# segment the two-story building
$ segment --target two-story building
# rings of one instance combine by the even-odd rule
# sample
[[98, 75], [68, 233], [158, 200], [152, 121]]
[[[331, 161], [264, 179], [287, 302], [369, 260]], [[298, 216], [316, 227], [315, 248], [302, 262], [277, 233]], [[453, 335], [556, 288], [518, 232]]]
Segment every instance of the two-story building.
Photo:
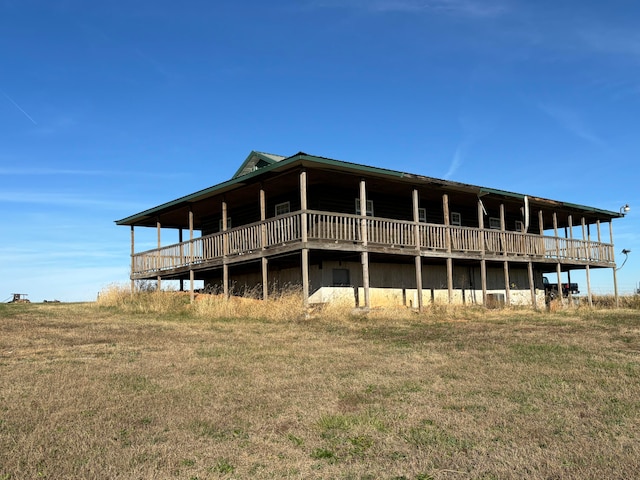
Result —
[[[131, 228], [131, 282], [140, 279], [178, 279], [194, 293], [194, 280], [203, 280], [206, 288], [229, 295], [252, 289], [265, 298], [274, 289], [293, 284], [301, 286], [305, 304], [329, 302], [342, 297], [361, 307], [395, 304], [419, 308], [430, 302], [542, 306], [545, 301], [543, 274], [558, 282], [573, 270], [586, 270], [588, 297], [592, 299], [589, 282], [590, 268], [610, 268], [617, 297], [612, 221], [623, 214], [591, 207], [299, 153], [289, 157], [252, 152], [230, 180], [149, 209], [115, 222]], [[135, 247], [135, 227], [157, 228], [158, 245], [155, 249], [138, 252]], [[168, 245], [162, 243], [170, 229], [177, 231]], [[602, 232], [604, 224], [608, 224], [608, 232]]]

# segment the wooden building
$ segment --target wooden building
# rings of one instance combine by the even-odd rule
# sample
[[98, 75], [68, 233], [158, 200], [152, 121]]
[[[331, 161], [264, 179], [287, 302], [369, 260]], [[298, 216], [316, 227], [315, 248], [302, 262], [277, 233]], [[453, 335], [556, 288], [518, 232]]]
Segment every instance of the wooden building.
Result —
[[[136, 214], [115, 222], [131, 228], [131, 281], [143, 279], [178, 279], [193, 292], [195, 279], [203, 280], [206, 286], [230, 295], [250, 287], [265, 297], [277, 287], [292, 284], [301, 285], [305, 303], [322, 303], [345, 297], [361, 308], [394, 303], [419, 308], [430, 302], [543, 306], [545, 301], [543, 275], [558, 283], [573, 270], [586, 270], [587, 292], [591, 301], [590, 268], [610, 268], [617, 298], [612, 219], [623, 217], [621, 213], [532, 196], [341, 161], [300, 153], [286, 157], [252, 151], [233, 177], [227, 181]], [[138, 252], [135, 248], [135, 227], [157, 228], [157, 249]], [[608, 232], [601, 232], [608, 222]]]

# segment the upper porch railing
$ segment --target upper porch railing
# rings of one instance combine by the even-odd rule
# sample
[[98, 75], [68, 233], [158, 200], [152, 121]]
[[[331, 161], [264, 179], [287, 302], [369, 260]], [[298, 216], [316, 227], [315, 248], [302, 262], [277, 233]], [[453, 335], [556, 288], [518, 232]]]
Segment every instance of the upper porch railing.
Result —
[[[373, 217], [366, 217], [366, 230], [367, 244], [402, 249], [416, 249], [455, 254], [465, 253], [473, 255], [502, 255], [506, 259], [523, 256], [562, 261], [589, 262], [614, 265], [613, 245], [605, 243], [517, 232], [415, 222]], [[263, 249], [302, 241], [303, 212], [299, 211], [231, 229], [180, 243], [139, 253], [133, 255], [133, 275], [141, 275], [197, 265], [227, 257], [251, 254]], [[361, 227], [363, 216], [314, 211], [307, 211], [307, 241], [321, 247], [323, 243], [363, 243]]]

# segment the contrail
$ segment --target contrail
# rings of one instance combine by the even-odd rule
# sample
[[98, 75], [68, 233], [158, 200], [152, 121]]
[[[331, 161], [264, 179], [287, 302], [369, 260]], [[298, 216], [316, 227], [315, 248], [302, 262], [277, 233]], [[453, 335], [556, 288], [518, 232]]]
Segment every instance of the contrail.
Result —
[[3, 95], [6, 98], [36, 126], [38, 125], [36, 121], [23, 109], [8, 95], [2, 90], [0, 88], [0, 91]]

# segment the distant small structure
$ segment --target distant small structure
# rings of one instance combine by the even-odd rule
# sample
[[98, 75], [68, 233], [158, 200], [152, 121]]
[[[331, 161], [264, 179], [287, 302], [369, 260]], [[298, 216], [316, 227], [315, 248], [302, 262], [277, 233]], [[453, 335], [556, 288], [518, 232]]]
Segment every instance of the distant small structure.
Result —
[[12, 293], [12, 299], [7, 303], [30, 303], [30, 300], [27, 298], [28, 294], [16, 293]]

